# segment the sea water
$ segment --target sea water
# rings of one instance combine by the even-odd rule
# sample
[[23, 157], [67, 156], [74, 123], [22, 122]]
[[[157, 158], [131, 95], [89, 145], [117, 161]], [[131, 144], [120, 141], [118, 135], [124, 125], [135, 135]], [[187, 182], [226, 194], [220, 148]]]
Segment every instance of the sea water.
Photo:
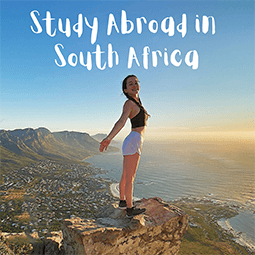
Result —
[[[222, 201], [232, 204], [236, 204], [240, 209], [239, 215], [229, 220], [229, 223], [238, 231], [244, 233], [249, 240], [255, 243], [254, 226], [255, 194], [254, 185], [254, 144], [249, 142], [224, 141], [220, 142], [159, 142], [145, 141], [143, 146], [142, 153], [134, 185], [134, 196], [139, 198], [160, 197], [165, 201], [169, 201], [186, 197], [206, 197], [213, 200]], [[110, 154], [106, 153], [92, 157], [86, 160], [88, 162], [107, 171], [104, 177], [109, 179], [113, 182], [119, 182], [122, 172], [122, 162], [123, 158], [120, 151], [119, 153]]]

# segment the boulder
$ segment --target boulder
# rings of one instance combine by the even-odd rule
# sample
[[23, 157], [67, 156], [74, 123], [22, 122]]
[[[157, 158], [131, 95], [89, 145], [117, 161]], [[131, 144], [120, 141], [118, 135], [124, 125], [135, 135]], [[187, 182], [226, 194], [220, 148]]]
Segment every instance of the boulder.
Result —
[[144, 255], [165, 254], [169, 255], [178, 253], [181, 243], [181, 239], [187, 229], [188, 222], [186, 213], [180, 209], [170, 204], [166, 203], [159, 198], [149, 198], [135, 202], [136, 207], [142, 208], [146, 208], [146, 212], [129, 219], [125, 215], [125, 210], [118, 209], [118, 202], [114, 203], [103, 209], [96, 219], [85, 219], [77, 218], [67, 219], [63, 221], [62, 229], [63, 237], [63, 247], [66, 255], [102, 255], [113, 254]]

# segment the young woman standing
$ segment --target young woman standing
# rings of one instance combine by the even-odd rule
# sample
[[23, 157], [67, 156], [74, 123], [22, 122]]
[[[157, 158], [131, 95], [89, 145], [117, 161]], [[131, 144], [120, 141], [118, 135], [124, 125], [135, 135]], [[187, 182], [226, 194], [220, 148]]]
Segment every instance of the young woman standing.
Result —
[[147, 120], [149, 115], [142, 105], [139, 95], [140, 88], [138, 78], [134, 75], [129, 75], [123, 80], [122, 87], [123, 92], [128, 99], [124, 104], [122, 114], [118, 121], [115, 124], [111, 131], [105, 139], [101, 142], [100, 147], [100, 151], [102, 152], [107, 149], [111, 141], [124, 126], [128, 118], [130, 119], [132, 128], [131, 132], [125, 139], [123, 143], [122, 149], [123, 155], [123, 171], [121, 179], [119, 186], [120, 192], [120, 199], [119, 208], [126, 209], [127, 213], [127, 217], [132, 217], [139, 214], [144, 212], [146, 209], [135, 208], [132, 201], [133, 199], [133, 185], [141, 154], [141, 150], [144, 138], [145, 128], [147, 124]]

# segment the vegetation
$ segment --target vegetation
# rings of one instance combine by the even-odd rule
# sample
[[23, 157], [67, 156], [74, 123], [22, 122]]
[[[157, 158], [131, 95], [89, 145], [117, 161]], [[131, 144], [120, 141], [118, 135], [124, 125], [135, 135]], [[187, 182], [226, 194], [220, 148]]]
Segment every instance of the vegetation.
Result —
[[1, 174], [0, 177], [0, 184], [3, 183], [2, 174], [5, 174], [9, 172], [7, 171], [13, 170], [11, 171], [16, 170], [22, 167], [24, 167], [34, 163], [38, 161], [30, 158], [19, 155], [9, 150], [2, 146], [0, 146], [0, 156], [1, 154], [0, 161]]
[[17, 237], [16, 235], [16, 237], [5, 239], [2, 237], [0, 237], [0, 254], [5, 255], [26, 255], [30, 254], [33, 248], [32, 243], [31, 245], [30, 241], [27, 236], [23, 236]]
[[184, 210], [188, 214], [190, 226], [184, 236], [182, 242], [180, 250], [179, 255], [188, 255], [197, 254], [216, 255], [220, 254], [229, 255], [234, 255], [239, 254], [246, 255], [251, 254], [245, 248], [233, 241], [233, 236], [225, 231], [217, 224], [217, 220], [223, 218], [230, 218], [236, 215], [238, 213], [236, 211], [226, 206], [216, 205], [208, 201], [199, 203], [194, 201], [190, 202], [186, 200], [177, 202], [176, 205]]

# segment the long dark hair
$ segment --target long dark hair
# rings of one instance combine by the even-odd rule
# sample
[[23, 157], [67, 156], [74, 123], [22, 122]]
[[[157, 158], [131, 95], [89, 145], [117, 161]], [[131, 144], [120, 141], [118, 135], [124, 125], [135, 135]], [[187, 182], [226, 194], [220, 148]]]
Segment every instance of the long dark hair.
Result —
[[122, 83], [122, 90], [124, 95], [130, 100], [134, 102], [138, 105], [139, 108], [143, 109], [146, 114], [150, 117], [150, 116], [143, 106], [142, 107], [142, 103], [139, 96], [138, 97], [138, 101], [137, 101], [127, 93], [126, 94], [125, 89], [127, 89], [127, 80], [131, 77], [136, 77], [134, 78], [138, 79], [135, 75], [131, 74], [133, 75], [129, 75], [126, 77], [125, 78]]

